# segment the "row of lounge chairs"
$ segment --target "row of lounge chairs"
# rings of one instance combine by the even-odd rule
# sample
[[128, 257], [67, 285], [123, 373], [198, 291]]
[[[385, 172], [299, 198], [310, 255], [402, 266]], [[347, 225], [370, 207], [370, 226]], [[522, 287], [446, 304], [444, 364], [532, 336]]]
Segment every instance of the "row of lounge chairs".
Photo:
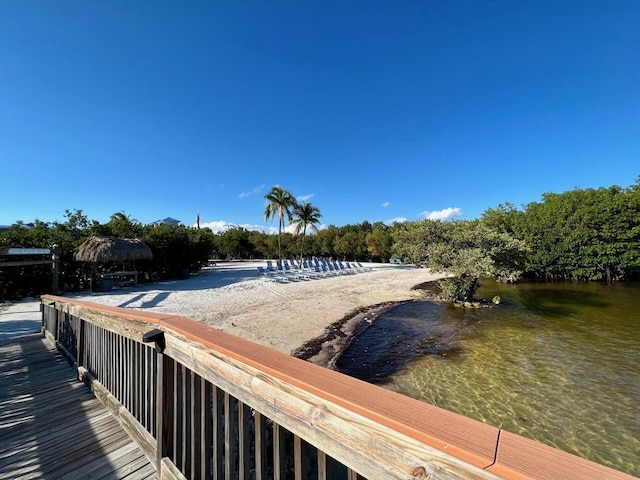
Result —
[[277, 260], [275, 267], [272, 261], [267, 261], [267, 267], [257, 267], [259, 273], [265, 280], [277, 282], [286, 282], [317, 279], [341, 275], [351, 275], [371, 271], [372, 267], [363, 266], [361, 263], [351, 262], [331, 261], [324, 259], [303, 260], [302, 262], [297, 262], [292, 259], [290, 263], [287, 259], [283, 261]]

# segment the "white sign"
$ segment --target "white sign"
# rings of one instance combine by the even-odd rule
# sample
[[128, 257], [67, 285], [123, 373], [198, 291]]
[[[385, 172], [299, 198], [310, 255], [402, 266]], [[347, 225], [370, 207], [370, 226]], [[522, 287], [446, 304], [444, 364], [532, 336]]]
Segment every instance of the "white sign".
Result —
[[7, 255], [33, 255], [50, 254], [52, 250], [45, 248], [7, 248]]

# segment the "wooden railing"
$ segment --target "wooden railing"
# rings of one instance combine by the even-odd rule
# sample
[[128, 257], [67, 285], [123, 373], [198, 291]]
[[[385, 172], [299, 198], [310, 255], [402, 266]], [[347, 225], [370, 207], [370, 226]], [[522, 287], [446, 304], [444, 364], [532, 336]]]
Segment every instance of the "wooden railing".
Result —
[[49, 295], [42, 297], [43, 330], [73, 362], [79, 374], [145, 452], [163, 478], [228, 479], [405, 479], [586, 478], [628, 479], [632, 477], [504, 431], [314, 365], [181, 317], [106, 306]]

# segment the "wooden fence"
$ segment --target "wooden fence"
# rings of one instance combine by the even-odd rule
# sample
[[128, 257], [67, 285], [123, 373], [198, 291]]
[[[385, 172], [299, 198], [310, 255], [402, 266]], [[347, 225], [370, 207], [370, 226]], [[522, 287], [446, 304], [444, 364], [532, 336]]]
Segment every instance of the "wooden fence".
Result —
[[632, 477], [504, 431], [268, 349], [179, 316], [144, 312], [47, 295], [42, 297], [43, 330], [73, 362], [80, 378], [89, 383], [97, 397], [106, 405], [157, 468], [162, 478], [221, 479], [404, 479], [587, 478], [628, 479]]

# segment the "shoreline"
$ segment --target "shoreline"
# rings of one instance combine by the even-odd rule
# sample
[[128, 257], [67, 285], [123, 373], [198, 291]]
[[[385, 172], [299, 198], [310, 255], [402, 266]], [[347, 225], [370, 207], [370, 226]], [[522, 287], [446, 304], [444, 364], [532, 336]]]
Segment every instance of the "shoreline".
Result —
[[371, 326], [384, 313], [398, 306], [417, 301], [441, 302], [433, 290], [437, 285], [437, 280], [430, 280], [411, 286], [410, 291], [421, 291], [424, 297], [405, 300], [390, 301], [358, 308], [347, 314], [339, 320], [327, 326], [322, 335], [307, 341], [301, 346], [291, 352], [292, 356], [329, 369], [334, 370], [337, 362], [342, 354], [349, 346], [351, 342]]
[[385, 302], [380, 304], [361, 307], [351, 312], [338, 321], [333, 323], [326, 328], [322, 335], [306, 342], [300, 347], [291, 352], [291, 356], [334, 370], [336, 362], [349, 345], [351, 341], [371, 326], [380, 315], [396, 306], [408, 303], [416, 300], [397, 301]]
[[[443, 274], [433, 274], [426, 269], [405, 265], [371, 264], [373, 271], [327, 278], [285, 283], [268, 282], [258, 276], [257, 266], [264, 266], [265, 260], [259, 261], [219, 262], [216, 267], [208, 267], [188, 279], [150, 283], [104, 292], [64, 293], [66, 297], [114, 306], [183, 316], [230, 334], [238, 336], [289, 355], [300, 356], [310, 359], [318, 354], [322, 356], [311, 361], [330, 363], [339, 349], [347, 345], [350, 337], [360, 332], [385, 308], [390, 308], [397, 303], [423, 298], [423, 292], [412, 290], [414, 286], [443, 277]], [[7, 319], [15, 307], [10, 305], [2, 315]]]

